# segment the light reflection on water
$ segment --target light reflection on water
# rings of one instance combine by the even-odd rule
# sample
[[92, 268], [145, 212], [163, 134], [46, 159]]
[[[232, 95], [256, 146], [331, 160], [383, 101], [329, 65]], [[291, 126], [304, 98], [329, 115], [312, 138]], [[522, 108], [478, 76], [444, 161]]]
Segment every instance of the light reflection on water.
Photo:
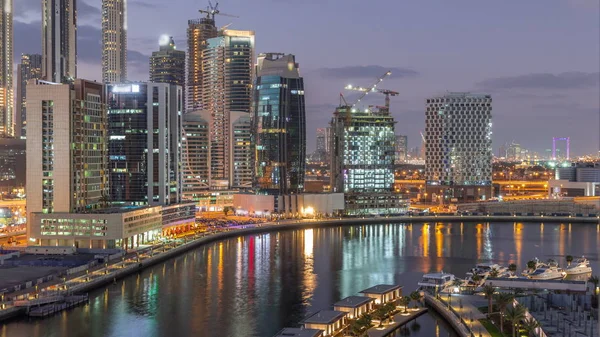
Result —
[[[321, 309], [329, 309], [332, 303], [378, 283], [400, 283], [406, 293], [414, 290], [423, 273], [443, 270], [461, 277], [478, 262], [489, 260], [505, 265], [515, 262], [522, 271], [527, 261], [535, 257], [545, 260], [552, 257], [565, 266], [564, 255], [587, 256], [594, 269], [598, 270], [598, 240], [600, 236], [600, 226], [583, 224], [483, 223], [429, 223], [425, 224], [395, 224], [307, 229], [234, 238], [204, 246], [91, 294], [89, 304], [44, 320], [19, 320], [0, 326], [0, 337], [45, 336], [271, 336], [285, 326], [294, 326], [307, 315]], [[455, 336], [435, 314], [426, 314], [395, 336]]]

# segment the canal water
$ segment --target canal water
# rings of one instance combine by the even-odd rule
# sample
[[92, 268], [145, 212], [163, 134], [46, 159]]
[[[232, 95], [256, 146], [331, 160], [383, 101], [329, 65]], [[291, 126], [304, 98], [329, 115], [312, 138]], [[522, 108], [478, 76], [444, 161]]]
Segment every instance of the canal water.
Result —
[[[590, 259], [596, 275], [600, 271], [598, 263], [600, 230], [595, 224], [488, 223], [430, 223], [426, 224], [395, 224], [337, 227], [287, 231], [238, 237], [207, 245], [120, 281], [106, 288], [91, 293], [89, 304], [45, 319], [37, 320], [22, 319], [0, 325], [0, 337], [139, 336], [271, 336], [284, 327], [295, 326], [310, 313], [330, 308], [332, 303], [378, 283], [396, 283], [404, 285], [404, 294], [414, 290], [423, 273], [442, 271], [453, 273], [461, 277], [478, 262], [491, 261], [506, 265], [516, 263], [520, 271], [526, 268], [526, 262], [536, 257], [544, 260], [552, 258], [565, 265], [565, 255], [584, 256]], [[427, 313], [394, 335], [398, 336], [435, 337], [457, 336], [435, 313]]]

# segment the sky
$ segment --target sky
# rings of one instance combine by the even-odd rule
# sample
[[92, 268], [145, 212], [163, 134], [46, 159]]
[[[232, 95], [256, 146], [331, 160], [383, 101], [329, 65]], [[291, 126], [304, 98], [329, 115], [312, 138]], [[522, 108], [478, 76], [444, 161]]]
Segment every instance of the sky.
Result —
[[[315, 150], [315, 129], [327, 126], [342, 91], [350, 102], [356, 95], [343, 89], [347, 84], [369, 86], [388, 70], [393, 72], [379, 87], [399, 91], [400, 95], [392, 98], [391, 109], [396, 121], [396, 133], [408, 135], [408, 147], [420, 146], [419, 131], [424, 130], [425, 98], [450, 92], [465, 91], [491, 94], [493, 99], [493, 141], [495, 153], [502, 144], [514, 141], [543, 155], [552, 147], [552, 137], [570, 137], [572, 155], [597, 154], [600, 146], [600, 0], [503, 0], [499, 1], [465, 0], [296, 0], [222, 0], [219, 5], [221, 12], [240, 17], [216, 16], [218, 26], [231, 24], [230, 29], [252, 30], [256, 31], [256, 52], [281, 52], [295, 54], [305, 81], [308, 150]], [[129, 0], [128, 31], [129, 80], [148, 80], [148, 56], [158, 48], [158, 39], [163, 34], [174, 36], [178, 49], [186, 49], [187, 20], [201, 17], [196, 11], [208, 5], [207, 0]], [[78, 0], [78, 74], [80, 78], [101, 80], [101, 0]], [[24, 53], [41, 53], [40, 0], [15, 0], [15, 61]], [[370, 94], [364, 104], [384, 105], [383, 95]]]

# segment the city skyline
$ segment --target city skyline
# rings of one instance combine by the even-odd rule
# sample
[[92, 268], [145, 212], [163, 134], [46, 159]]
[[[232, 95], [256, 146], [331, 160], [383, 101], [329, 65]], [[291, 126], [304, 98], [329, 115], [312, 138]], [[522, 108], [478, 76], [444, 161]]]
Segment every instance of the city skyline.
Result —
[[[500, 145], [516, 138], [526, 147], [541, 153], [550, 146], [552, 137], [572, 137], [573, 155], [596, 153], [598, 149], [598, 56], [598, 5], [596, 1], [574, 0], [565, 2], [553, 1], [541, 7], [539, 3], [516, 4], [479, 4], [466, 0], [458, 4], [437, 3], [423, 4], [365, 4], [352, 1], [340, 12], [349, 19], [361, 17], [356, 25], [329, 27], [326, 17], [341, 9], [329, 2], [322, 6], [310, 26], [290, 27], [290, 36], [305, 36], [299, 40], [271, 31], [272, 21], [260, 18], [269, 14], [257, 10], [258, 6], [235, 0], [222, 5], [227, 13], [241, 15], [239, 19], [216, 16], [217, 27], [232, 23], [231, 28], [255, 30], [257, 35], [257, 52], [284, 50], [302, 58], [307, 90], [307, 136], [309, 152], [315, 149], [315, 128], [327, 126], [327, 116], [335, 109], [339, 92], [348, 83], [366, 86], [388, 68], [393, 72], [384, 87], [399, 91], [400, 96], [392, 99], [393, 114], [399, 122], [398, 132], [409, 135], [409, 147], [415, 146], [424, 127], [425, 97], [451, 91], [469, 91], [493, 94], [497, 103], [494, 124], [494, 151]], [[202, 18], [203, 14], [194, 12], [204, 5], [191, 1], [178, 0], [177, 6], [163, 6], [157, 1], [129, 2], [131, 9], [140, 14], [129, 19], [129, 69], [131, 80], [147, 80], [148, 59], [162, 33], [173, 35], [178, 42], [186, 39], [187, 20]], [[80, 77], [101, 80], [100, 3], [80, 0], [78, 4], [79, 64]], [[15, 40], [15, 55], [39, 52], [40, 23], [41, 17], [39, 1], [23, 0], [15, 4], [15, 35], [24, 38]], [[271, 9], [282, 11], [276, 21], [286, 22], [292, 16], [312, 15], [318, 3], [310, 2], [291, 12], [291, 3], [270, 3]], [[344, 59], [321, 57], [328, 51], [345, 55]], [[421, 19], [425, 13], [435, 16], [425, 25]], [[501, 30], [494, 29], [507, 20], [512, 23]], [[558, 26], [546, 17], [553, 17], [565, 24]], [[457, 37], [473, 43], [452, 43]], [[544, 128], [536, 127], [541, 117], [545, 119]], [[375, 95], [374, 102], [379, 104], [383, 99]], [[494, 11], [494, 18], [483, 15]], [[381, 53], [368, 52], [376, 47]], [[436, 43], [428, 43], [431, 38], [437, 38]], [[370, 31], [381, 32], [370, 37]], [[331, 37], [335, 37], [337, 43], [330, 43]], [[453, 14], [441, 16], [436, 12]]]

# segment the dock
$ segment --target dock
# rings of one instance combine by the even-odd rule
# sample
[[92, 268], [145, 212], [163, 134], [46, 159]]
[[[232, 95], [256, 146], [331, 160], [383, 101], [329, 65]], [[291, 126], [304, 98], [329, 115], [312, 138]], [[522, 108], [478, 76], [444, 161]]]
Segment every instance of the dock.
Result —
[[383, 328], [373, 327], [366, 331], [369, 337], [381, 337], [386, 336], [390, 334], [399, 328], [405, 325], [409, 322], [413, 320], [426, 313], [428, 309], [424, 307], [414, 308], [408, 309], [408, 313], [400, 312], [394, 315], [391, 323], [385, 324], [384, 323]]
[[88, 302], [88, 295], [68, 296], [54, 302], [48, 302], [44, 304], [40, 304], [27, 307], [27, 315], [30, 317], [36, 317], [41, 318], [46, 317], [77, 306]]

